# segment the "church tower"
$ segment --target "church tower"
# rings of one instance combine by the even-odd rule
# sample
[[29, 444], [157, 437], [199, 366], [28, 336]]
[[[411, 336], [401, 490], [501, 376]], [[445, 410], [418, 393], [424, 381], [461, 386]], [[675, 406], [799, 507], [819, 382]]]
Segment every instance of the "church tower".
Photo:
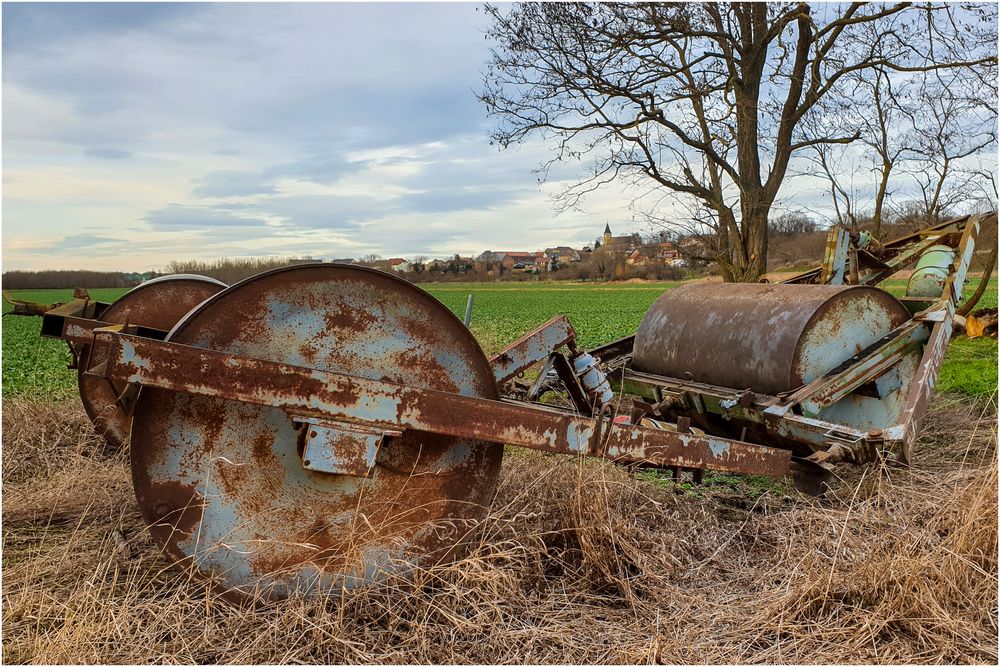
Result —
[[611, 242], [612, 238], [612, 233], [610, 229], [609, 223], [607, 223], [603, 234], [603, 240], [602, 242], [604, 246], [608, 246]]

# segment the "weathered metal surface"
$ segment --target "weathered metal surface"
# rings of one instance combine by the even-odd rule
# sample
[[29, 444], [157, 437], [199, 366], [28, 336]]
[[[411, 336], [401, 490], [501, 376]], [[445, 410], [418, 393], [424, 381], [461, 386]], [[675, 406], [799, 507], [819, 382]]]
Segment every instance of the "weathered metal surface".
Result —
[[948, 277], [955, 255], [955, 250], [951, 247], [940, 245], [934, 245], [927, 249], [920, 257], [913, 272], [908, 280], [906, 293], [908, 297], [922, 297], [937, 298], [941, 295], [944, 284]]
[[[868, 246], [868, 250], [863, 250], [858, 254], [861, 261], [861, 268], [869, 269], [860, 275], [860, 284], [873, 285], [878, 283], [911, 263], [928, 247], [952, 235], [960, 234], [971, 218], [965, 216], [944, 222], [886, 242], [871, 241]], [[780, 284], [815, 284], [821, 280], [822, 266], [808, 271], [786, 278]], [[996, 214], [983, 216], [983, 220], [996, 219]], [[876, 254], [870, 256], [869, 250]]]
[[[320, 410], [327, 401], [351, 405], [361, 417], [380, 414], [385, 404], [358, 402], [361, 393], [349, 382], [328, 382], [322, 371], [351, 373], [365, 380], [436, 389], [469, 397], [497, 398], [493, 372], [472, 334], [447, 308], [415, 286], [387, 273], [343, 265], [304, 265], [261, 274], [232, 287], [204, 303], [176, 326], [169, 339], [183, 345], [317, 369], [312, 379], [261, 362], [241, 364], [162, 361], [160, 367], [182, 393], [144, 386], [135, 409], [132, 436], [133, 481], [140, 507], [153, 535], [175, 560], [190, 559], [204, 576], [215, 579], [237, 596], [252, 593], [277, 598], [294, 591], [331, 591], [406, 572], [414, 562], [432, 562], [453, 556], [492, 499], [503, 447], [466, 438], [409, 431], [380, 445], [372, 472], [367, 478], [310, 470], [302, 465], [299, 433], [289, 415], [360, 422]], [[256, 403], [213, 398], [199, 393], [199, 385], [215, 387], [217, 396], [237, 396], [241, 388], [254, 387]], [[263, 397], [290, 394], [297, 396], [294, 406], [261, 405]], [[120, 368], [143, 371], [125, 357]], [[135, 352], [156, 342], [136, 339]], [[455, 422], [476, 416], [453, 413]]]
[[76, 299], [46, 311], [42, 316], [42, 322], [40, 334], [42, 337], [57, 338], [64, 338], [67, 321], [77, 319], [99, 319], [110, 306], [110, 304], [92, 301], [88, 297]]
[[549, 354], [575, 339], [575, 331], [566, 316], [559, 315], [526, 334], [490, 359], [498, 385], [504, 383], [530, 367], [545, 360]]
[[848, 231], [840, 227], [832, 227], [828, 234], [825, 249], [825, 254], [821, 268], [821, 272], [819, 280], [820, 284], [844, 285], [847, 271], [848, 252], [850, 245], [850, 235]]
[[[957, 248], [955, 266], [942, 288], [942, 297], [934, 308], [941, 316], [932, 328], [914, 377], [906, 389], [905, 402], [900, 420], [897, 425], [886, 431], [887, 436], [901, 442], [898, 452], [899, 458], [906, 463], [910, 461], [911, 451], [934, 390], [952, 332], [953, 320], [979, 236], [981, 226], [984, 222], [996, 224], [996, 214], [974, 217], [969, 219]], [[925, 321], [932, 321], [928, 316]]]
[[556, 372], [557, 376], [566, 390], [571, 402], [579, 413], [588, 416], [594, 415], [595, 406], [581, 386], [572, 365], [567, 357], [561, 353], [555, 353], [552, 357], [553, 368]]
[[553, 453], [607, 455], [625, 461], [639, 461], [657, 465], [764, 474], [783, 474], [787, 452], [721, 438], [692, 436], [634, 427], [619, 429], [607, 419], [594, 419], [540, 407], [493, 400], [279, 363], [128, 336], [101, 334], [99, 339], [108, 345], [108, 362], [102, 372], [117, 380], [192, 394], [279, 408], [284, 413], [361, 424], [370, 428], [389, 427], [511, 444]]
[[914, 235], [904, 243], [892, 243], [893, 262], [945, 240], [956, 261], [949, 265], [945, 282], [921, 301], [923, 310], [881, 339], [789, 395], [774, 396], [758, 395], [751, 402], [740, 405], [738, 389], [625, 369], [620, 375], [627, 388], [643, 390], [644, 395], [653, 396], [652, 387], [671, 402], [673, 414], [685, 412], [707, 420], [709, 432], [724, 433], [743, 426], [746, 440], [788, 446], [801, 454], [811, 450], [826, 463], [837, 461], [865, 462], [879, 452], [894, 451], [901, 461], [908, 461], [919, 422], [926, 410], [945, 351], [953, 313], [972, 256], [982, 219], [972, 218], [948, 222], [927, 233]]
[[758, 424], [764, 427], [763, 444], [775, 445], [780, 440], [803, 444], [805, 452], [825, 448], [834, 441], [848, 438], [853, 441], [867, 439], [867, 432], [850, 426], [798, 415], [791, 411], [795, 404], [790, 396], [785, 403], [773, 396], [743, 392], [731, 389], [626, 370], [623, 375], [626, 385], [633, 388], [646, 387], [658, 387], [668, 398], [663, 402], [671, 404], [674, 410], [721, 416], [726, 422], [750, 426]]
[[773, 394], [789, 391], [814, 380], [867, 347], [907, 320], [910, 314], [894, 297], [878, 289], [858, 286], [737, 284], [694, 284], [668, 291], [649, 308], [635, 337], [632, 367], [639, 371], [664, 376], [691, 379], [709, 384]]
[[383, 428], [372, 428], [354, 424], [324, 421], [314, 418], [297, 419], [293, 417], [293, 421], [303, 425], [303, 445], [301, 454], [302, 464], [305, 469], [334, 474], [344, 474], [367, 478], [374, 466], [378, 451], [386, 438], [401, 435], [400, 431], [387, 430]]
[[632, 354], [634, 342], [634, 335], [631, 335], [592, 349], [587, 351], [593, 356], [599, 358], [602, 362], [607, 363], [615, 359]]
[[580, 386], [594, 405], [600, 406], [610, 402], [614, 398], [614, 394], [604, 373], [600, 368], [596, 359], [585, 352], [579, 352], [571, 358], [574, 373], [578, 380]]
[[[127, 324], [161, 330], [169, 330], [196, 305], [225, 288], [225, 284], [210, 278], [195, 275], [177, 274], [153, 279], [129, 291], [111, 305], [101, 310], [98, 321], [68, 316], [64, 318], [62, 336], [68, 342], [89, 341], [94, 328], [111, 324]], [[78, 387], [83, 406], [98, 432], [116, 449], [122, 447], [128, 440], [131, 418], [115, 401], [125, 389], [124, 385], [85, 375], [83, 363], [78, 370]], [[84, 359], [93, 354], [89, 362], [91, 366], [104, 362], [100, 349], [92, 351], [89, 345], [81, 344], [78, 352]]]
[[919, 428], [933, 395], [936, 382], [947, 349], [951, 331], [951, 320], [935, 324], [926, 343], [920, 362], [913, 379], [908, 385], [903, 411], [896, 425], [884, 431], [887, 437], [899, 443], [898, 454], [900, 461], [907, 464], [911, 461], [912, 447], [916, 440]]
[[941, 244], [950, 244], [956, 242], [960, 233], [968, 221], [954, 221], [945, 225], [927, 231], [907, 244], [900, 245], [898, 242], [887, 245], [893, 250], [888, 253], [892, 257], [885, 260], [885, 268], [876, 267], [861, 274], [860, 279], [860, 284], [874, 285], [880, 283], [897, 271], [908, 266], [917, 260], [928, 248]]
[[4, 292], [3, 299], [12, 305], [12, 310], [3, 315], [32, 316], [41, 316], [48, 311], [54, 308], [64, 305], [64, 303], [42, 304], [16, 299], [10, 299]]
[[859, 387], [880, 377], [898, 365], [902, 358], [922, 349], [922, 343], [928, 336], [928, 330], [924, 325], [910, 321], [888, 334], [883, 338], [822, 376], [797, 391], [786, 399], [788, 403], [801, 403], [808, 414], [817, 414], [823, 408], [839, 401]]

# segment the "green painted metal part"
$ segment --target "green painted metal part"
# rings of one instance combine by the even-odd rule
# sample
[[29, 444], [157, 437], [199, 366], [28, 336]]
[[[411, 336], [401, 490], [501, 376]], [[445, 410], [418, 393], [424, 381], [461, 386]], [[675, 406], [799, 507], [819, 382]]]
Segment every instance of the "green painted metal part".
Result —
[[954, 249], [943, 245], [934, 245], [927, 249], [921, 256], [908, 282], [906, 293], [908, 297], [921, 297], [936, 298], [940, 296], [945, 282], [950, 272], [950, 268], [954, 261], [955, 255]]

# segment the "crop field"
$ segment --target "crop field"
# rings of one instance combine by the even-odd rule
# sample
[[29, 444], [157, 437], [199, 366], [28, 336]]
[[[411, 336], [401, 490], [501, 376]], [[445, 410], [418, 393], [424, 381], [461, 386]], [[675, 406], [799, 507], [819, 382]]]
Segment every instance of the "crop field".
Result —
[[[488, 354], [495, 351], [557, 314], [566, 314], [577, 330], [580, 345], [590, 348], [634, 333], [648, 307], [665, 291], [682, 284], [678, 282], [659, 283], [591, 284], [558, 283], [432, 284], [422, 286], [460, 317], [464, 316], [468, 294], [474, 295], [472, 330]], [[64, 344], [55, 340], [43, 340], [38, 337], [41, 318], [3, 317], [3, 396], [64, 396], [75, 391], [75, 375], [65, 369], [69, 357]], [[959, 339], [952, 343], [939, 382], [939, 391], [989, 395], [997, 386], [997, 342], [989, 339]], [[72, 298], [72, 290], [26, 290], [10, 292], [11, 297], [43, 303], [63, 302]], [[124, 289], [91, 290], [91, 298], [111, 302], [124, 293]], [[991, 286], [980, 302], [980, 307], [997, 307], [997, 279], [993, 277]], [[888, 281], [888, 289], [899, 296], [905, 291], [905, 280]], [[4, 313], [11, 308], [5, 302]]]
[[[910, 467], [839, 466], [832, 490], [820, 499], [799, 494], [789, 481], [715, 473], [698, 485], [596, 461], [507, 448], [496, 496], [468, 554], [456, 563], [414, 571], [412, 580], [325, 598], [295, 598], [264, 607], [235, 606], [218, 598], [184, 568], [169, 567], [136, 509], [127, 450], [112, 450], [96, 433], [80, 406], [64, 342], [39, 339], [40, 318], [4, 316], [3, 325], [3, 535], [2, 646], [4, 663], [450, 663], [937, 663], [997, 664], [997, 340], [953, 340]], [[585, 348], [634, 333], [646, 309], [660, 294], [680, 283], [534, 284], [435, 284], [423, 286], [461, 318], [469, 293], [474, 295], [472, 330], [489, 354], [560, 312], [570, 317]], [[14, 291], [11, 297], [42, 302], [66, 301], [72, 290]], [[93, 298], [111, 302], [125, 290], [90, 290]], [[995, 277], [981, 306], [997, 305]], [[892, 281], [889, 290], [900, 294], [906, 281]]]

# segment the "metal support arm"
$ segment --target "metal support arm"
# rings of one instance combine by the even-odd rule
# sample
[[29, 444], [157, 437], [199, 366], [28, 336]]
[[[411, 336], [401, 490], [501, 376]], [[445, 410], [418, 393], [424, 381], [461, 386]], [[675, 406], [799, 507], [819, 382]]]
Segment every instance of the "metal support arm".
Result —
[[410, 429], [560, 453], [605, 456], [621, 462], [781, 476], [789, 471], [790, 452], [726, 439], [633, 426], [617, 427], [612, 420], [565, 414], [530, 405], [519, 405], [260, 360], [112, 332], [96, 332], [94, 345], [107, 346], [107, 363], [88, 372], [121, 382], [281, 408], [289, 414], [399, 430]]

